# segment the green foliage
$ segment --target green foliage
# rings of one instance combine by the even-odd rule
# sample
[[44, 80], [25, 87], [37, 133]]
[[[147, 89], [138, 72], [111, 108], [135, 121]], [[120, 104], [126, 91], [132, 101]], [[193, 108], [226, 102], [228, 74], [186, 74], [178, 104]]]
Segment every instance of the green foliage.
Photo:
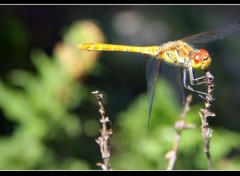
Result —
[[[48, 162], [56, 160], [54, 150], [47, 146], [48, 143], [54, 140], [62, 140], [66, 138], [75, 139], [81, 134], [81, 121], [75, 114], [71, 113], [71, 109], [75, 108], [82, 100], [86, 93], [83, 87], [75, 82], [68, 74], [62, 65], [55, 59], [48, 58], [43, 52], [37, 51], [33, 53], [32, 58], [37, 70], [37, 75], [34, 75], [22, 70], [11, 71], [10, 80], [13, 86], [0, 82], [0, 105], [3, 112], [9, 120], [17, 124], [13, 132], [10, 136], [0, 138], [0, 151], [1, 155], [0, 162], [0, 169], [30, 169], [39, 168], [44, 169], [41, 165], [41, 159], [48, 163]], [[65, 168], [76, 168], [77, 165], [84, 169], [88, 168], [86, 164], [80, 164], [85, 162], [77, 161], [73, 158], [65, 161], [68, 166], [69, 167], [63, 166]], [[52, 167], [47, 168], [59, 168], [56, 163], [51, 163]]]

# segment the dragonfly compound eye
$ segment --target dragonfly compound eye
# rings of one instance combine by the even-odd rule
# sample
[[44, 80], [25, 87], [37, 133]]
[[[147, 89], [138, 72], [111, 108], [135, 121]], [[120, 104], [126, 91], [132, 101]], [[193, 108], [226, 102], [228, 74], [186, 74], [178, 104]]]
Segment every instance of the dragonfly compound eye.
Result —
[[199, 52], [200, 53], [202, 54], [204, 58], [208, 58], [209, 56], [209, 55], [208, 51], [204, 49], [200, 49]]
[[192, 67], [195, 68], [202, 70], [206, 69], [210, 64], [211, 62], [211, 57], [209, 55], [208, 51], [205, 50], [205, 49], [201, 49], [197, 51], [198, 52], [193, 53], [192, 58], [191, 56], [192, 60]]
[[196, 64], [200, 63], [201, 62], [208, 59], [209, 58], [209, 54], [207, 50], [203, 49], [201, 49], [193, 56], [195, 57], [193, 57]]
[[195, 63], [197, 64], [203, 61], [204, 59], [204, 55], [203, 57], [202, 53], [196, 53], [193, 58], [194, 58]]

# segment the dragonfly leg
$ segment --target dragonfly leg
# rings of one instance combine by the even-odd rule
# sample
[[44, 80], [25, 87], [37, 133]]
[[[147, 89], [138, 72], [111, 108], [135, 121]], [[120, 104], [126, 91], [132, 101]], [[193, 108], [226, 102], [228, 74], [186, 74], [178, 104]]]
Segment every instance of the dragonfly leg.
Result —
[[201, 84], [206, 83], [206, 76], [202, 76], [198, 78], [195, 78], [194, 71], [191, 66], [190, 68], [188, 68], [190, 80], [190, 84], [193, 85], [197, 85]]
[[206, 76], [201, 76], [203, 77], [195, 78], [192, 80], [193, 84], [191, 85], [197, 85], [201, 84], [206, 83]]
[[186, 74], [188, 74], [185, 72], [189, 71], [190, 83], [192, 85], [197, 85], [205, 83], [206, 79], [206, 77], [204, 76], [200, 77], [196, 79], [194, 75], [194, 73], [192, 69], [193, 68], [188, 68], [190, 69], [184, 69], [183, 72], [183, 83], [185, 88], [195, 93], [200, 97], [205, 100], [205, 95], [206, 97], [207, 93], [199, 91], [194, 90], [187, 82]]

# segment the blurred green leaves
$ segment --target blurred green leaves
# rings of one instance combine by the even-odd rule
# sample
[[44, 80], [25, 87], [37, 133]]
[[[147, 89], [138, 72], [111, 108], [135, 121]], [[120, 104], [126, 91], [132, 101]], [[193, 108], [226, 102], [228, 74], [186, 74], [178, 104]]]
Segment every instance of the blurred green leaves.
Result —
[[[72, 79], [58, 60], [48, 58], [43, 52], [35, 52], [33, 55], [33, 61], [37, 69], [37, 75], [34, 75], [22, 70], [14, 71], [10, 73], [10, 81], [15, 87], [0, 82], [0, 106], [9, 119], [17, 123], [18, 124], [11, 136], [7, 138], [1, 138], [0, 151], [5, 153], [1, 156], [2, 163], [0, 167], [2, 169], [30, 169], [36, 167], [39, 159], [47, 155], [48, 149], [44, 143], [55, 138], [61, 138], [65, 136], [72, 137], [78, 137], [81, 133], [81, 123], [79, 118], [70, 112], [70, 110], [77, 106], [86, 94], [83, 87]], [[14, 165], [10, 163], [15, 163], [15, 160], [19, 160], [20, 164]]]
[[[47, 56], [42, 50], [34, 50], [31, 55], [32, 61], [36, 69], [36, 73], [32, 73], [24, 70], [12, 70], [9, 74], [8, 83], [0, 81], [0, 106], [2, 111], [7, 119], [15, 124], [13, 132], [7, 136], [0, 137], [0, 169], [87, 169], [89, 167], [86, 161], [79, 159], [73, 154], [75, 150], [79, 148], [79, 137], [83, 135], [81, 117], [74, 112], [87, 96], [88, 92], [81, 82], [79, 82], [75, 79], [80, 75], [74, 76], [61, 58], [61, 53], [55, 52], [55, 56], [51, 57]], [[72, 46], [71, 37], [65, 44], [66, 47], [71, 48], [77, 53], [76, 45]], [[79, 31], [68, 30], [64, 36], [78, 35]], [[72, 28], [81, 28], [86, 22], [78, 22]], [[71, 144], [73, 144], [73, 151], [68, 151]], [[75, 54], [76, 59], [81, 60], [80, 56]], [[93, 65], [96, 59], [92, 58], [91, 64]], [[88, 126], [95, 123], [89, 120]], [[91, 24], [92, 28], [97, 29], [96, 25]], [[91, 131], [84, 130], [92, 136]], [[81, 74], [87, 71], [82, 70]]]

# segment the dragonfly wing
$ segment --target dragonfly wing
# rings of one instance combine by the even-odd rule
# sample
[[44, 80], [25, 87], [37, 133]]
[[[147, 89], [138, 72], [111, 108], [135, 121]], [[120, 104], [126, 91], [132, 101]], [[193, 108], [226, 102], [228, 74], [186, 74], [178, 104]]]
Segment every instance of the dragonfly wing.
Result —
[[181, 68], [178, 66], [174, 65], [164, 62], [162, 62], [160, 67], [162, 77], [168, 82], [169, 82], [172, 87], [174, 95], [174, 96], [181, 106], [182, 104], [183, 106], [185, 99], [185, 95], [182, 81], [181, 74]]
[[239, 22], [232, 24], [232, 25], [220, 28], [218, 28], [214, 30], [204, 32], [182, 39], [181, 40], [188, 43], [193, 44], [200, 44], [207, 43], [222, 39], [240, 30], [240, 22]]
[[149, 105], [148, 123], [148, 128], [150, 124], [150, 119], [151, 115], [153, 102], [155, 93], [155, 89], [158, 76], [159, 67], [161, 62], [161, 59], [151, 58], [150, 58], [147, 64], [146, 72], [147, 82], [148, 101]]

